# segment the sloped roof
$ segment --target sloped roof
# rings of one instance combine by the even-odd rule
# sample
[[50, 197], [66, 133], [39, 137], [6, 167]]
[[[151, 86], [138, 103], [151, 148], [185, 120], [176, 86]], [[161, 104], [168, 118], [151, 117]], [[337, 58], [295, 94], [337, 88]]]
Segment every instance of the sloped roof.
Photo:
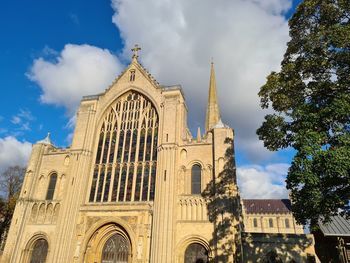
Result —
[[248, 214], [274, 214], [287, 213], [291, 213], [291, 203], [289, 199], [243, 199], [243, 203], [245, 211]]
[[346, 217], [338, 216], [332, 216], [331, 218], [331, 222], [327, 223], [322, 223], [320, 220], [319, 225], [321, 230], [325, 236], [346, 236], [350, 237], [350, 220], [345, 218]]

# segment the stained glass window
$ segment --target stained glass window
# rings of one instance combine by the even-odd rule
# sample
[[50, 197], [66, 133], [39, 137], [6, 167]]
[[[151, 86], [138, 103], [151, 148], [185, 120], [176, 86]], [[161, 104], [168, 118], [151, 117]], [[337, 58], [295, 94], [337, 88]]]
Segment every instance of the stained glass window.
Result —
[[46, 261], [48, 250], [48, 244], [46, 240], [41, 238], [36, 241], [35, 242], [32, 250], [30, 263], [45, 263]]
[[137, 201], [153, 201], [155, 192], [155, 178], [157, 163], [158, 121], [158, 115], [156, 110], [152, 103], [144, 96], [134, 91], [130, 91], [121, 96], [111, 105], [103, 119], [101, 126], [97, 144], [95, 163], [91, 184], [89, 202], [114, 202]]
[[104, 246], [102, 253], [102, 263], [126, 263], [128, 262], [129, 250], [129, 244], [127, 240], [122, 236], [119, 234], [115, 234], [107, 240]]

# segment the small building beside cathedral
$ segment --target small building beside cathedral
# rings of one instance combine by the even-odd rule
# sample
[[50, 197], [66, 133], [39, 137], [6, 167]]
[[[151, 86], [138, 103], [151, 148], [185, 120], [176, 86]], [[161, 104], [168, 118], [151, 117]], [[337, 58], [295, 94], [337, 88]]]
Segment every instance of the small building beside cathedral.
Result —
[[[5, 263], [115, 263], [139, 262], [168, 263], [241, 262], [268, 262], [272, 258], [286, 262], [308, 262], [314, 255], [312, 235], [304, 235], [301, 226], [297, 225], [288, 208], [288, 201], [269, 201], [274, 209], [269, 209], [268, 204], [252, 200], [241, 201], [235, 179], [228, 182], [229, 196], [227, 206], [233, 214], [225, 212], [214, 201], [224, 193], [215, 192], [217, 183], [224, 183], [221, 176], [228, 165], [227, 151], [234, 139], [233, 129], [222, 123], [220, 116], [213, 63], [211, 67], [208, 101], [204, 133], [193, 137], [187, 126], [187, 107], [181, 86], [164, 86], [159, 84], [138, 61], [139, 48], [135, 45], [132, 61], [116, 80], [101, 94], [83, 97], [79, 106], [72, 144], [69, 148], [58, 148], [53, 145], [49, 137], [33, 145], [32, 152], [1, 260]], [[204, 197], [209, 188], [211, 196]], [[231, 175], [234, 179], [235, 166]]]

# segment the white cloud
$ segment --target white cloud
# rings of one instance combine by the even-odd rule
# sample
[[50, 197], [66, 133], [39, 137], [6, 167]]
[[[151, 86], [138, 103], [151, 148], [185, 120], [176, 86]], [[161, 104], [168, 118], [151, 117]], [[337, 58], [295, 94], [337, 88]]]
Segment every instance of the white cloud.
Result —
[[113, 21], [119, 29], [122, 37], [125, 42], [124, 57], [130, 57], [130, 48], [137, 42], [142, 48], [140, 59], [161, 84], [182, 84], [189, 107], [189, 124], [193, 131], [199, 125], [204, 126], [205, 110], [208, 90], [210, 58], [214, 56], [219, 98], [223, 120], [236, 130], [236, 146], [245, 152], [248, 158], [254, 161], [270, 156], [258, 140], [255, 132], [261, 123], [264, 115], [259, 106], [258, 90], [264, 84], [266, 76], [273, 70], [278, 69], [285, 50], [288, 39], [288, 25], [283, 13], [291, 7], [291, 0], [273, 0], [195, 1], [182, 0], [178, 1], [150, 0], [148, 1], [112, 0], [112, 6], [115, 11]]
[[67, 109], [69, 116], [73, 115], [83, 95], [95, 94], [103, 91], [111, 84], [113, 80], [122, 69], [121, 64], [115, 55], [107, 50], [88, 45], [79, 45], [67, 44], [59, 55], [56, 57], [55, 61], [47, 60], [42, 57], [35, 60], [27, 76], [32, 80], [37, 83], [42, 90], [42, 94], [40, 98], [43, 103], [53, 104], [63, 106]]
[[[198, 1], [178, 0], [180, 1], [158, 0], [141, 1], [137, 0], [111, 0], [114, 13], [112, 20], [118, 28], [125, 46], [120, 55], [124, 59], [130, 59], [130, 48], [137, 42], [142, 48], [140, 59], [161, 84], [182, 84], [189, 108], [189, 126], [193, 131], [198, 126], [204, 126], [208, 90], [210, 59], [214, 57], [220, 106], [223, 121], [235, 129], [237, 150], [251, 161], [255, 162], [270, 158], [271, 154], [262, 145], [255, 133], [262, 121], [265, 114], [260, 108], [257, 94], [267, 75], [273, 70], [278, 70], [288, 39], [288, 24], [283, 14], [290, 9], [292, 0], [256, 0], [214, 1], [208, 0]], [[121, 70], [122, 66], [118, 58], [105, 49], [87, 45], [77, 45], [67, 44], [54, 60], [42, 57], [35, 60], [28, 76], [42, 88], [41, 102], [65, 106], [71, 118], [80, 100], [83, 95], [96, 94], [106, 89]]]
[[0, 173], [7, 169], [8, 167], [17, 165], [25, 167], [29, 158], [31, 152], [32, 146], [30, 142], [24, 141], [23, 142], [19, 141], [14, 137], [10, 136], [4, 138], [0, 138]]
[[36, 118], [32, 115], [31, 111], [27, 110], [20, 109], [19, 113], [15, 114], [17, 115], [12, 116], [11, 122], [14, 124], [19, 126], [18, 129], [18, 130], [23, 131], [27, 131], [31, 130], [30, 126], [30, 122], [34, 120]]
[[289, 164], [283, 163], [277, 163], [264, 166], [252, 165], [254, 166], [242, 166], [237, 169], [237, 179], [241, 194], [243, 198], [288, 198], [288, 190], [287, 192], [285, 181], [288, 170]]

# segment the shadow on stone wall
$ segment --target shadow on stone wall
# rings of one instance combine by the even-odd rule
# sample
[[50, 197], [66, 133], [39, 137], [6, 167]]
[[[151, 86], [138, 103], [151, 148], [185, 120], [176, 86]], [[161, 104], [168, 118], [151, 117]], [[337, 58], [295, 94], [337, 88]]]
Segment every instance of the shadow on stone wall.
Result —
[[[289, 262], [316, 262], [314, 256], [314, 240], [312, 235], [298, 234], [277, 234], [255, 233], [245, 233], [242, 217], [242, 209], [237, 185], [234, 149], [234, 139], [226, 138], [227, 149], [225, 153], [225, 163], [222, 171], [218, 175], [215, 179], [213, 175], [212, 180], [206, 187], [202, 194], [207, 202], [209, 221], [213, 223], [214, 229], [213, 237], [210, 241], [210, 246], [212, 249], [212, 256], [209, 262], [223, 262], [227, 263], [232, 262], [252, 262], [256, 263]], [[213, 168], [215, 175], [215, 165]]]
[[280, 234], [258, 233], [242, 233], [243, 261], [243, 262], [270, 263], [274, 262], [279, 263], [290, 262], [311, 263], [316, 262], [314, 255], [314, 240], [312, 235], [298, 234]]
[[[241, 236], [240, 236], [242, 225], [241, 214], [241, 205], [236, 180], [236, 169], [234, 155], [234, 143], [232, 138], [226, 138], [225, 143], [228, 147], [225, 154], [225, 163], [222, 171], [218, 174], [217, 178], [212, 177], [212, 180], [206, 187], [202, 194], [202, 196], [206, 199], [209, 219], [209, 221], [213, 223], [214, 227], [213, 239], [210, 242], [210, 246], [213, 251], [212, 262], [241, 262]], [[215, 172], [215, 166], [214, 168], [213, 177]]]

